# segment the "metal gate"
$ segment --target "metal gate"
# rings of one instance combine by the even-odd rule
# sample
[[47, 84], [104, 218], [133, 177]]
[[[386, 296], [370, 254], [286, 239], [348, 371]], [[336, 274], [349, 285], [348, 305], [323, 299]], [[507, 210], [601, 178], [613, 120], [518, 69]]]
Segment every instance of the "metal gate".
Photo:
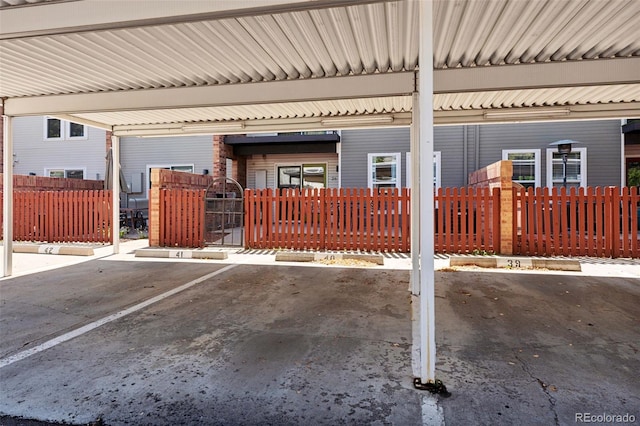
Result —
[[238, 182], [230, 178], [217, 178], [207, 188], [205, 195], [205, 225], [204, 235], [205, 245], [229, 246], [244, 247], [244, 194], [243, 189]]

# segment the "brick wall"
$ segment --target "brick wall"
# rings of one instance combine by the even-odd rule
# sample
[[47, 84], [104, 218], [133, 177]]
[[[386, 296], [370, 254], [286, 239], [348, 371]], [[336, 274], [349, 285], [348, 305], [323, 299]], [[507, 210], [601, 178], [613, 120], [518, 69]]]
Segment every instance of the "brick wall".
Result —
[[4, 172], [4, 139], [4, 124], [3, 107], [4, 106], [0, 105], [0, 153], [2, 153], [2, 156], [0, 158], [0, 173]]
[[[46, 191], [85, 190], [100, 190], [104, 189], [104, 181], [100, 180], [92, 180], [57, 178], [38, 176], [14, 175], [13, 178], [14, 191], [21, 190]], [[3, 187], [2, 175], [0, 172], [0, 192]]]

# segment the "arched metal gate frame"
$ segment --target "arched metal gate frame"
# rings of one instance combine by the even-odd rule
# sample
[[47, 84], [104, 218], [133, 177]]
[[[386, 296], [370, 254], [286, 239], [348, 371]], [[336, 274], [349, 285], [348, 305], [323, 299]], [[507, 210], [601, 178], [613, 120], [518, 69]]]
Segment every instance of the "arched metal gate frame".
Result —
[[204, 202], [205, 206], [204, 239], [205, 245], [212, 246], [221, 246], [244, 247], [244, 192], [242, 187], [236, 180], [229, 178], [217, 178], [206, 189]]

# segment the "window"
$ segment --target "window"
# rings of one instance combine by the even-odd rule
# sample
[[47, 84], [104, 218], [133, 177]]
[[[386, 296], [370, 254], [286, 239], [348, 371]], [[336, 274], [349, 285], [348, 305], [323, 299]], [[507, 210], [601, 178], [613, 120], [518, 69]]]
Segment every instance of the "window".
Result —
[[[587, 183], [587, 155], [586, 148], [573, 148], [572, 152], [568, 154], [566, 174], [567, 180], [567, 188], [574, 187], [586, 187]], [[562, 156], [558, 153], [556, 149], [549, 148], [547, 151], [547, 187], [563, 187], [563, 165]]]
[[278, 183], [277, 185], [279, 189], [296, 188], [300, 188], [301, 186], [300, 173], [301, 175], [301, 166], [278, 166], [277, 169]]
[[[434, 184], [434, 188], [437, 189], [441, 187], [441, 152], [435, 151], [433, 154], [433, 162]], [[410, 188], [412, 180], [412, 172], [411, 165], [412, 161], [411, 152], [406, 152], [406, 187]]]
[[320, 188], [326, 188], [326, 164], [303, 164], [302, 167], [302, 182], [303, 188], [309, 189]]
[[400, 153], [386, 153], [374, 154], [370, 153], [368, 156], [368, 187], [373, 189], [380, 188], [398, 188], [401, 186], [400, 177], [401, 166], [400, 159]]
[[519, 183], [525, 187], [540, 187], [541, 183], [540, 179], [541, 169], [540, 159], [541, 155], [541, 149], [507, 149], [502, 151], [502, 160], [511, 160], [513, 165], [513, 172], [512, 181]]
[[56, 178], [84, 179], [84, 175], [85, 171], [84, 169], [71, 169], [57, 168], [55, 169], [45, 169], [45, 176]]
[[327, 164], [303, 164], [301, 165], [277, 166], [277, 186], [279, 189], [294, 188], [303, 188], [307, 189], [322, 188], [326, 188], [326, 172]]
[[59, 120], [57, 118], [45, 117], [44, 122], [44, 139], [48, 141], [77, 140], [87, 140], [87, 127], [83, 124], [73, 123], [69, 121]]

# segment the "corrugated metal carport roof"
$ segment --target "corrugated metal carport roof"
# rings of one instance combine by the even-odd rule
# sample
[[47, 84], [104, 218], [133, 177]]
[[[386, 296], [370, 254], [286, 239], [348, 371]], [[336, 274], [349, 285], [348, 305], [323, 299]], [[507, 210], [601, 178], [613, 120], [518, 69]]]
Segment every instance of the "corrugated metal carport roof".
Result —
[[[318, 1], [268, 0], [248, 2], [144, 2], [114, 2], [72, 1], [4, 0], [0, 2], [0, 96], [7, 98], [5, 109], [8, 114], [51, 114], [115, 129], [122, 134], [182, 133], [185, 123], [235, 120], [240, 124], [224, 133], [259, 131], [274, 126], [285, 129], [335, 126], [326, 117], [383, 114], [386, 124], [407, 124], [418, 66], [418, 9], [416, 1]], [[640, 2], [633, 0], [557, 0], [541, 1], [503, 0], [436, 0], [434, 8], [434, 106], [436, 123], [640, 116]]]

